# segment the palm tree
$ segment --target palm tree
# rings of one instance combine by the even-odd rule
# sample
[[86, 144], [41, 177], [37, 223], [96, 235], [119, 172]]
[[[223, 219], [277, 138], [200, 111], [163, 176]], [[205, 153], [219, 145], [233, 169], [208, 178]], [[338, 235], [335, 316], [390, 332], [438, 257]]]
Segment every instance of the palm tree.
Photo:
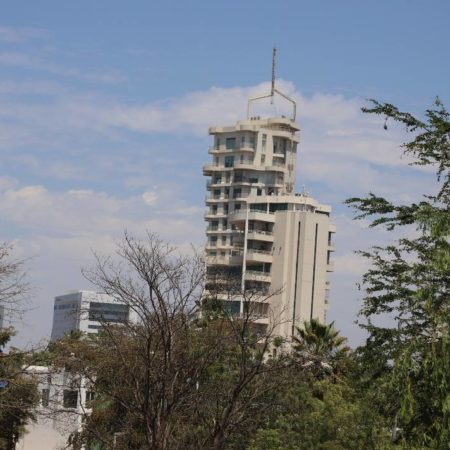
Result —
[[303, 362], [303, 367], [307, 366], [320, 372], [335, 372], [341, 370], [343, 362], [351, 349], [346, 345], [347, 341], [345, 337], [339, 335], [339, 331], [334, 328], [334, 322], [328, 324], [323, 324], [316, 319], [311, 319], [311, 321], [305, 321], [303, 328], [296, 327], [297, 335], [293, 337], [293, 348], [295, 356]]

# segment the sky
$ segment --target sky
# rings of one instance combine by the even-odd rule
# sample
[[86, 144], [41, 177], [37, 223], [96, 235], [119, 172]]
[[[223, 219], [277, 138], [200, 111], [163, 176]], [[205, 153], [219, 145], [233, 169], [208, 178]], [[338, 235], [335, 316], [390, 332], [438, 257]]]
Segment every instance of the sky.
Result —
[[[79, 0], [75, 2], [18, 0], [3, 3], [0, 19], [0, 241], [13, 242], [15, 258], [25, 258], [33, 288], [26, 315], [13, 323], [18, 330], [16, 345], [34, 345], [50, 335], [54, 296], [71, 290], [91, 288], [79, 269], [94, 265], [93, 253], [110, 254], [125, 229], [139, 237], [149, 229], [182, 249], [205, 243], [204, 205], [205, 183], [201, 167], [210, 160], [207, 150], [211, 143], [207, 130], [210, 125], [227, 125], [245, 117], [247, 97], [268, 92], [271, 73], [271, 52], [274, 45], [278, 48], [277, 86], [297, 100], [301, 139], [297, 162], [297, 190], [304, 188], [321, 202], [333, 206], [333, 222], [337, 225], [335, 262], [328, 317], [355, 346], [365, 337], [355, 322], [363, 293], [356, 288], [367, 265], [354, 251], [393, 239], [387, 232], [367, 229], [367, 223], [352, 221], [352, 212], [341, 203], [350, 196], [361, 196], [371, 191], [397, 201], [409, 201], [435, 189], [432, 172], [408, 166], [399, 146], [407, 137], [402, 129], [391, 125], [384, 131], [382, 119], [360, 113], [368, 98], [390, 102], [420, 115], [438, 94], [447, 106], [450, 102], [449, 72], [450, 2], [442, 0], [312, 1], [157, 1]], [[284, 103], [275, 103], [274, 114], [283, 113]]]

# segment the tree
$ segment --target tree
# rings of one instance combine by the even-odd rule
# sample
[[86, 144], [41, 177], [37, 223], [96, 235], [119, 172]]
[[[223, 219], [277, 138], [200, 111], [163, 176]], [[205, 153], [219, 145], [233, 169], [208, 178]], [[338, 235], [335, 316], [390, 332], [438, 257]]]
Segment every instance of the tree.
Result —
[[6, 314], [10, 315], [21, 314], [23, 311], [25, 301], [30, 288], [24, 268], [24, 260], [11, 259], [12, 245], [7, 243], [0, 243], [0, 314]]
[[[84, 274], [102, 291], [128, 305], [134, 320], [120, 325], [103, 324], [103, 329], [97, 336], [60, 340], [53, 349], [57, 356], [54, 363], [84, 378], [96, 397], [92, 404], [92, 413], [86, 414], [83, 430], [71, 437], [72, 448], [79, 448], [84, 445], [106, 449], [112, 448], [181, 449], [208, 449], [243, 448], [251, 430], [258, 427], [266, 409], [270, 407], [270, 393], [274, 385], [270, 374], [284, 366], [283, 359], [267, 361], [272, 339], [271, 326], [263, 331], [257, 326], [253, 309], [256, 301], [254, 292], [242, 292], [246, 306], [242, 315], [233, 315], [215, 298], [204, 301], [204, 263], [198, 255], [184, 256], [150, 233], [143, 242], [126, 234], [119, 246], [115, 257], [97, 258], [97, 266]], [[236, 295], [234, 287], [229, 295]]]
[[303, 362], [304, 368], [306, 364], [313, 372], [319, 376], [325, 372], [339, 372], [343, 367], [344, 361], [351, 349], [345, 345], [348, 340], [344, 337], [339, 335], [339, 331], [334, 329], [334, 322], [327, 325], [322, 323], [317, 319], [311, 319], [311, 321], [305, 321], [304, 326], [296, 328], [298, 334], [293, 339], [293, 349], [297, 358]]
[[[13, 328], [0, 328], [0, 449], [13, 450], [18, 440], [24, 431], [25, 426], [28, 421], [34, 418], [34, 408], [38, 401], [36, 381], [26, 374], [24, 367], [27, 354], [13, 348], [5, 353], [5, 349], [14, 333]], [[19, 313], [23, 307], [22, 302], [27, 291], [28, 287], [22, 268], [23, 262], [10, 260], [11, 245], [1, 244], [0, 249], [0, 306], [9, 313]]]
[[[391, 105], [372, 101], [372, 107], [363, 109], [366, 113], [380, 115], [404, 125], [413, 138], [403, 145], [405, 152], [413, 157], [413, 164], [434, 168], [437, 176], [437, 192], [425, 195], [410, 204], [397, 204], [371, 193], [365, 198], [353, 198], [346, 200], [357, 212], [356, 219], [372, 217], [371, 227], [383, 226], [388, 230], [407, 228], [408, 233], [396, 242], [384, 247], [376, 247], [361, 253], [373, 263], [363, 278], [366, 295], [361, 309], [362, 325], [369, 333], [366, 345], [360, 350], [365, 366], [365, 378], [374, 388], [382, 391], [385, 402], [382, 409], [392, 419], [393, 439], [408, 445], [422, 448], [447, 449], [450, 441], [450, 344], [449, 339], [450, 309], [450, 116], [438, 98], [431, 109], [427, 110], [422, 120]], [[392, 326], [379, 324], [388, 322], [385, 317], [391, 318]], [[411, 238], [411, 227], [415, 228], [416, 234]]]

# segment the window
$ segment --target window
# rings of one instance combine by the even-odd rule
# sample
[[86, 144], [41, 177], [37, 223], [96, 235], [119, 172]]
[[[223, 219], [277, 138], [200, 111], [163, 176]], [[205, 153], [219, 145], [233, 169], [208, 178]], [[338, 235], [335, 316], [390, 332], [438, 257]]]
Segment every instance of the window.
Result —
[[95, 397], [95, 392], [93, 391], [86, 391], [86, 403], [88, 403], [94, 401]]
[[241, 138], [241, 146], [245, 146], [245, 135], [242, 135]]
[[41, 394], [41, 405], [44, 407], [48, 407], [49, 403], [49, 395], [50, 391], [47, 387], [47, 389], [42, 389]]
[[241, 188], [235, 188], [233, 192], [233, 197], [234, 199], [240, 197], [242, 192]]
[[78, 397], [78, 392], [75, 390], [64, 390], [63, 393], [63, 404], [64, 408], [75, 408], [77, 407]]
[[244, 161], [244, 155], [240, 155], [240, 162], [243, 163]]
[[255, 147], [255, 139], [253, 135], [251, 137], [250, 135], [249, 144], [250, 142], [250, 147], [253, 148]]
[[226, 245], [226, 238], [227, 240], [226, 236], [223, 236], [221, 237], [222, 245]]
[[264, 164], [265, 162], [265, 155], [261, 155], [261, 164]]
[[236, 147], [236, 138], [232, 137], [233, 138], [226, 138], [226, 149], [229, 150], [234, 150]]
[[216, 149], [219, 150], [220, 148], [220, 138], [217, 137], [216, 140]]
[[235, 206], [235, 210], [240, 210], [241, 208], [241, 204], [236, 204]]
[[263, 189], [259, 188], [257, 190], [257, 196], [261, 196], [262, 194], [262, 190]]
[[233, 167], [234, 165], [234, 156], [226, 156], [225, 159], [225, 167]]
[[266, 133], [265, 135], [264, 133], [262, 136], [262, 152], [264, 153], [266, 149], [267, 137]]

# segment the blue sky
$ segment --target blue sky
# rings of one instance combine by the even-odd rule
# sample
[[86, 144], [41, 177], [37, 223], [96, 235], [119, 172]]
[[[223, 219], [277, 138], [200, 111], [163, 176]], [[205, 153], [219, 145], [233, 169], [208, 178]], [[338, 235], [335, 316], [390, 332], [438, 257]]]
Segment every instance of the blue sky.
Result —
[[386, 233], [364, 230], [364, 224], [351, 222], [351, 212], [341, 205], [344, 198], [373, 191], [395, 199], [409, 200], [419, 193], [433, 189], [433, 179], [427, 171], [406, 168], [397, 145], [404, 139], [403, 131], [392, 126], [385, 133], [380, 120], [362, 115], [359, 110], [369, 96], [392, 102], [405, 109], [421, 113], [438, 94], [449, 105], [449, 1], [281, 1], [277, 2], [245, 1], [132, 1], [16, 1], [3, 3], [0, 24], [0, 239], [14, 241], [17, 257], [33, 257], [28, 264], [34, 288], [30, 312], [18, 324], [21, 343], [38, 340], [49, 334], [53, 297], [68, 290], [90, 287], [80, 274], [80, 267], [92, 264], [91, 249], [109, 253], [125, 227], [140, 236], [148, 227], [181, 247], [203, 243], [204, 227], [202, 220], [205, 182], [200, 168], [208, 159], [208, 125], [231, 123], [244, 117], [246, 97], [267, 90], [272, 46], [277, 45], [279, 86], [297, 99], [302, 132], [297, 174], [297, 190], [303, 185], [321, 202], [331, 204], [338, 227], [336, 261], [329, 317], [356, 344], [363, 336], [353, 323], [361, 294], [354, 287], [365, 266], [352, 251], [389, 238]]

